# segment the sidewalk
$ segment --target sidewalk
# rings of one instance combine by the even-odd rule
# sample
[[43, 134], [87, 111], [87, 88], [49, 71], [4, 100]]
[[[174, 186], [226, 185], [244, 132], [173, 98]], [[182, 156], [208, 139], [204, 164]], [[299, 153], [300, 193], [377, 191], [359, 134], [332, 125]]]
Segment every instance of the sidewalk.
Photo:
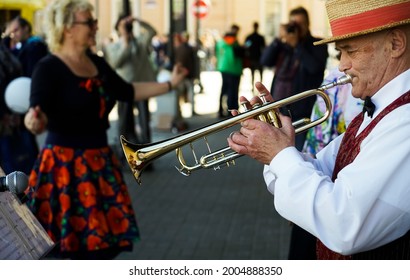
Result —
[[[290, 233], [289, 223], [277, 214], [274, 208], [272, 195], [267, 191], [262, 175], [263, 166], [250, 158], [244, 157], [237, 158], [235, 166], [218, 170], [202, 169], [194, 172], [188, 177], [181, 175], [174, 166], [179, 166], [175, 153], [171, 152], [153, 162], [154, 170], [142, 173], [142, 183], [140, 187], [133, 177], [128, 166], [124, 164], [124, 175], [131, 195], [141, 234], [141, 241], [136, 244], [132, 252], [122, 253], [117, 259], [171, 260], [192, 259], [286, 259], [287, 255]], [[190, 130], [209, 125], [218, 121], [217, 117], [220, 83], [217, 72], [205, 72], [201, 78], [206, 93], [196, 94], [196, 110], [200, 115], [186, 117]], [[229, 132], [214, 134], [208, 138], [210, 146], [215, 150], [226, 146], [226, 138]], [[169, 131], [161, 131], [153, 127], [154, 142], [176, 136]], [[251, 86], [248, 77], [243, 76], [240, 95], [252, 95]], [[112, 127], [109, 131], [109, 138], [114, 146], [117, 140], [115, 116], [112, 117]], [[197, 157], [204, 155], [201, 142], [195, 142]], [[190, 156], [186, 153], [187, 162]]]

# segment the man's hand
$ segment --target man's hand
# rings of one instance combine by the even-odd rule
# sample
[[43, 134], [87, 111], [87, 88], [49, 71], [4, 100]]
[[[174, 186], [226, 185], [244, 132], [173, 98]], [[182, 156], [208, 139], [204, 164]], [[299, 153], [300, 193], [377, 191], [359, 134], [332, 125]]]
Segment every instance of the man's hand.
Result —
[[[279, 114], [280, 121], [282, 122], [282, 128], [277, 128], [268, 123], [253, 119], [249, 119], [242, 122], [240, 131], [231, 134], [227, 140], [230, 148], [237, 152], [237, 153], [247, 155], [255, 159], [264, 164], [269, 164], [276, 155], [282, 150], [295, 144], [295, 131], [290, 118]], [[270, 102], [274, 100], [264, 85], [259, 82], [254, 85], [261, 94], [265, 95], [265, 99]], [[254, 97], [249, 101], [245, 97], [241, 96], [240, 101], [246, 104], [247, 108], [250, 109], [256, 103], [261, 103], [261, 99], [258, 97]], [[232, 115], [237, 116], [239, 112], [233, 110]]]

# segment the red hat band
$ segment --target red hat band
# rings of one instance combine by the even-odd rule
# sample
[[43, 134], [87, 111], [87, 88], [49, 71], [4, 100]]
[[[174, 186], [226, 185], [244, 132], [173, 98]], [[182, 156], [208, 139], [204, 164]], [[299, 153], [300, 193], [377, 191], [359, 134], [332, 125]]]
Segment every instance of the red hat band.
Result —
[[333, 20], [330, 23], [333, 36], [342, 36], [348, 34], [355, 33], [380, 27], [405, 20], [409, 18], [410, 10], [410, 2], [406, 2], [390, 6], [386, 6], [382, 7], [376, 9], [345, 17]]

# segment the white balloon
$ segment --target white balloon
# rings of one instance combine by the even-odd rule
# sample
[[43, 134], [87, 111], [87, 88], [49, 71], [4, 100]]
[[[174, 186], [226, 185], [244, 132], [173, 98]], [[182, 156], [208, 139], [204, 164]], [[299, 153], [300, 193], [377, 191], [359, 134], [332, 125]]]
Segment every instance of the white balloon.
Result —
[[6, 89], [5, 94], [5, 101], [7, 106], [15, 113], [24, 114], [28, 111], [29, 107], [30, 88], [31, 84], [31, 79], [27, 77], [19, 77], [10, 82]]

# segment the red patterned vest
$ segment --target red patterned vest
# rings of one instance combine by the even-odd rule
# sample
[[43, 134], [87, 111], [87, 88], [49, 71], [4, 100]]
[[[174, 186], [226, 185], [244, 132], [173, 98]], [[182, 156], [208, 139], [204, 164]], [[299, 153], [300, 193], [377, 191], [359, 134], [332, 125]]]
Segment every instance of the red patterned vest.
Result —
[[[353, 161], [360, 151], [361, 142], [365, 139], [382, 118], [395, 109], [410, 102], [410, 91], [398, 98], [388, 106], [356, 137], [359, 128], [363, 120], [363, 115], [362, 113], [355, 117], [347, 129], [344, 136], [337, 155], [336, 162], [332, 177], [332, 181], [335, 181], [340, 170]], [[321, 260], [366, 259], [409, 259], [410, 255], [410, 230], [406, 235], [390, 243], [375, 249], [353, 255], [342, 255], [330, 250], [318, 239], [317, 242], [316, 251], [317, 259]]]

